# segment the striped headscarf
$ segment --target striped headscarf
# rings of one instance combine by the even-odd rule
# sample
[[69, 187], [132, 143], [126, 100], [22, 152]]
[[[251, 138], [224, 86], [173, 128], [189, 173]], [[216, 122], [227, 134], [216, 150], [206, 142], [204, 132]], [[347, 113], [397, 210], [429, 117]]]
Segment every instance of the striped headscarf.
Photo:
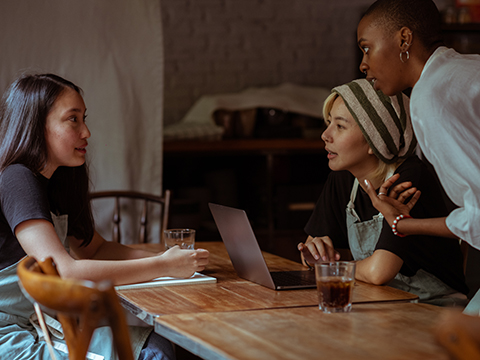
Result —
[[410, 117], [409, 106], [409, 99], [405, 94], [401, 93], [391, 97], [384, 94], [380, 91], [376, 91], [371, 83], [365, 79], [359, 79], [334, 88], [331, 90], [341, 96], [345, 104], [362, 131], [366, 140], [376, 156], [383, 162], [390, 164], [407, 157], [413, 153], [417, 143], [414, 135]]

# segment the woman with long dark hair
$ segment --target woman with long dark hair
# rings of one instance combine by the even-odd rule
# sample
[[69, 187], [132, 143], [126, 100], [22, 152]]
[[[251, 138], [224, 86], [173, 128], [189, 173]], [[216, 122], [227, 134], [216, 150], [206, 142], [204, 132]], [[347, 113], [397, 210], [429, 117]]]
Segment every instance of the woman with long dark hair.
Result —
[[[52, 257], [62, 277], [98, 281], [109, 279], [116, 285], [145, 281], [161, 276], [187, 277], [205, 268], [209, 254], [206, 250], [184, 250], [176, 247], [159, 254], [136, 250], [104, 239], [95, 231], [92, 213], [88, 197], [89, 179], [85, 159], [90, 132], [85, 122], [86, 108], [79, 88], [71, 82], [52, 74], [20, 76], [7, 90], [2, 100], [0, 114], [0, 342], [3, 356], [10, 359], [48, 359], [48, 353], [45, 342], [38, 339], [33, 326], [33, 306], [23, 295], [17, 283], [16, 266], [26, 254], [39, 259]], [[131, 336], [136, 359], [174, 358], [171, 343], [151, 332], [152, 328], [132, 328]], [[106, 327], [96, 330], [89, 350], [110, 360], [114, 358], [110, 331]], [[61, 359], [68, 359], [67, 354], [58, 349], [56, 356]]]

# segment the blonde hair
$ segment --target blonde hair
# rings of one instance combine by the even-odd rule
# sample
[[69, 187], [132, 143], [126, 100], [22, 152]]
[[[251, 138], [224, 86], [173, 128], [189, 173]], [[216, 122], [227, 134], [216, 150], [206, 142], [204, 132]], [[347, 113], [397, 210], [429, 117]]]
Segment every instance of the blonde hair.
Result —
[[[375, 178], [386, 180], [387, 175], [394, 172], [397, 167], [402, 163], [403, 163], [404, 159], [400, 159], [393, 163], [389, 164], [383, 161], [377, 157], [378, 161], [378, 165], [376, 171], [371, 175]], [[331, 110], [335, 101], [340, 96], [338, 93], [334, 92], [328, 96], [324, 102], [323, 107], [323, 115], [325, 123], [328, 126], [327, 120], [329, 119]], [[365, 142], [367, 142], [365, 138], [364, 135]]]
[[330, 116], [331, 108], [332, 110], [334, 102], [339, 96], [339, 94], [337, 93], [331, 93], [325, 100], [323, 106], [323, 113], [324, 121], [328, 126], [327, 121]]

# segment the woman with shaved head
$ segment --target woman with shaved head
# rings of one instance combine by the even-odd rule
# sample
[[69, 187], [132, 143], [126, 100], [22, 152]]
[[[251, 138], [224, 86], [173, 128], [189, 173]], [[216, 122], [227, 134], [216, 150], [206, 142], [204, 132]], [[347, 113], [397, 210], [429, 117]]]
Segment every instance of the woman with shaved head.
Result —
[[432, 0], [377, 0], [367, 11], [359, 23], [357, 31], [358, 45], [364, 53], [360, 68], [375, 87], [388, 95], [411, 88], [410, 109], [413, 127], [420, 147], [427, 160], [433, 165], [448, 196], [457, 207], [448, 216], [426, 219], [410, 218], [410, 210], [421, 194], [417, 193], [409, 203], [398, 202], [396, 189], [389, 190], [395, 178], [382, 185], [379, 191], [388, 195], [377, 196], [370, 182], [366, 181], [368, 193], [374, 205], [398, 234], [410, 235], [415, 234], [437, 235], [462, 239], [480, 250], [480, 163], [479, 159], [480, 149], [480, 56], [460, 54], [454, 50], [443, 46], [440, 13]]

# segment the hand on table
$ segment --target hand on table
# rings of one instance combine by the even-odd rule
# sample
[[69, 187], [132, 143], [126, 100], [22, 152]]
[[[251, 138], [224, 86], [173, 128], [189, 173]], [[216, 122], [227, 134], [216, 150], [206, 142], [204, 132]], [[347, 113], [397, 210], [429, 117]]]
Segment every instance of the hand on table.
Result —
[[186, 249], [182, 249], [178, 246], [175, 246], [165, 251], [161, 256], [164, 257], [167, 261], [169, 271], [167, 276], [187, 278], [192, 276], [195, 272], [199, 272], [204, 270], [209, 261], [209, 251], [204, 249], [198, 249], [192, 250]]
[[[364, 180], [367, 188], [366, 191], [370, 198], [374, 207], [383, 214], [389, 225], [391, 226], [396, 217], [400, 215], [409, 215], [410, 211], [414, 206], [422, 193], [414, 187], [412, 187], [412, 182], [404, 182], [395, 186], [389, 191], [393, 184], [399, 178], [400, 174], [395, 174], [384, 182], [381, 186], [378, 195], [369, 180]], [[406, 200], [411, 197], [412, 197], [407, 203]]]
[[334, 249], [333, 244], [331, 240], [328, 236], [320, 237], [312, 237], [310, 235], [305, 243], [299, 243], [297, 247], [301, 253], [304, 259], [307, 263], [312, 264], [319, 260], [324, 261], [335, 261], [340, 259], [340, 254]]

